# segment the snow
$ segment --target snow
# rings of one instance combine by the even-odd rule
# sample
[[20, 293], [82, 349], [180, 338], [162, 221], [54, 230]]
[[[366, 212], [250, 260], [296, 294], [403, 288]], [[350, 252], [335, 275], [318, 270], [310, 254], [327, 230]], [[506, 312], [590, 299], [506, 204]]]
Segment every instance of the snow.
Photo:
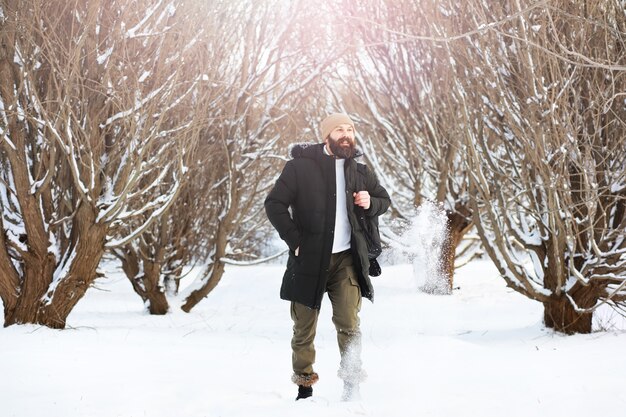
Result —
[[130, 39], [141, 35], [137, 33], [146, 22], [152, 17], [154, 13], [162, 4], [162, 0], [159, 0], [158, 3], [151, 8], [148, 9], [143, 19], [139, 22], [132, 28], [126, 32], [126, 37]]
[[[174, 183], [168, 193], [160, 196], [141, 208], [137, 213], [142, 213], [149, 210], [153, 210], [149, 217], [143, 222], [143, 224], [137, 227], [127, 235], [123, 237], [115, 239], [107, 238], [108, 241], [105, 246], [111, 248], [123, 246], [129, 243], [134, 239], [141, 235], [156, 219], [160, 218], [165, 211], [170, 207], [179, 191], [181, 186], [181, 183], [174, 174]], [[103, 218], [102, 211], [97, 218], [101, 219]], [[120, 217], [115, 216], [117, 220]]]
[[41, 299], [47, 306], [51, 303], [55, 293], [56, 289], [63, 279], [66, 279], [74, 260], [77, 253], [76, 252], [78, 245], [78, 241], [73, 248], [67, 250], [65, 254], [65, 259], [58, 265], [53, 274], [53, 279], [49, 286], [48, 293]]
[[142, 83], [151, 75], [151, 71], [144, 71], [140, 77], [139, 76], [138, 82]]
[[425, 292], [437, 294], [444, 294], [448, 292], [448, 286], [447, 279], [441, 269], [441, 254], [444, 249], [445, 235], [448, 225], [448, 220], [442, 206], [436, 204], [426, 200], [421, 206], [415, 209], [403, 231], [398, 235], [383, 227], [383, 232], [390, 241], [391, 250], [387, 250], [384, 256], [398, 260], [406, 259], [411, 261], [413, 268], [413, 277], [419, 288]]
[[418, 292], [410, 265], [383, 266], [383, 275], [374, 279], [376, 302], [364, 302], [361, 317], [364, 345], [363, 359], [370, 378], [361, 387], [362, 401], [341, 403], [341, 381], [335, 376], [339, 359], [328, 299], [323, 304], [318, 328], [316, 371], [321, 375], [312, 399], [294, 402], [296, 388], [290, 381], [290, 349], [291, 323], [288, 303], [277, 298], [283, 266], [227, 267], [226, 274], [215, 291], [189, 314], [177, 310], [165, 316], [151, 316], [144, 311], [140, 297], [133, 293], [129, 281], [109, 264], [102, 266], [109, 278], [99, 280], [70, 315], [67, 330], [61, 331], [35, 326], [14, 326], [0, 329], [0, 397], [4, 416], [97, 417], [124, 416], [179, 417], [318, 416], [444, 416], [477, 415], [484, 417], [547, 415], [574, 417], [592, 415], [621, 416], [626, 402], [623, 384], [626, 362], [614, 359], [609, 367], [603, 365], [607, 358], [622, 358], [626, 332], [618, 330], [566, 337], [544, 329], [541, 323], [541, 306], [508, 289], [489, 261], [475, 261], [459, 271], [455, 286], [461, 287], [450, 296], [433, 296]]
[[[5, 142], [15, 151], [17, 151], [17, 149], [15, 145], [11, 140], [7, 134], [6, 134], [5, 130], [0, 127], [0, 135]], [[2, 111], [2, 108], [0, 108], [0, 111]]]
[[611, 193], [616, 194], [622, 192], [625, 188], [626, 190], [626, 178], [620, 178], [619, 180], [611, 184], [610, 191]]
[[99, 65], [101, 65], [105, 63], [111, 55], [114, 49], [114, 46], [111, 46], [103, 53], [97, 57], [97, 61]]
[[155, 90], [146, 95], [146, 97], [142, 99], [137, 99], [133, 108], [123, 111], [121, 111], [110, 117], [102, 124], [100, 124], [100, 128], [104, 128], [119, 119], [127, 117], [137, 112], [147, 103], [160, 93], [166, 85], [169, 85], [169, 83], [172, 79], [174, 75], [171, 75], [162, 86], [159, 87]]

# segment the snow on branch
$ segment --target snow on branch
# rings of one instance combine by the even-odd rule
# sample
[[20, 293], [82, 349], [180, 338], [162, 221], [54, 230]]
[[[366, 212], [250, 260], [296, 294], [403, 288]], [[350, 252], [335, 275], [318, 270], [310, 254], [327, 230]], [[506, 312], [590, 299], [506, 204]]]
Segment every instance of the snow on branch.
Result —
[[288, 250], [284, 250], [270, 256], [264, 258], [247, 261], [241, 261], [235, 260], [225, 257], [220, 258], [220, 261], [226, 264], [241, 266], [251, 266], [260, 264], [265, 263], [278, 258], [282, 256], [288, 252]]
[[158, 0], [158, 2], [152, 7], [147, 10], [145, 15], [136, 25], [131, 28], [127, 30], [125, 36], [128, 38], [133, 38], [138, 36], [137, 33], [150, 19], [161, 6], [163, 4], [163, 0]]
[[167, 209], [171, 206], [179, 192], [181, 187], [181, 182], [175, 178], [175, 183], [170, 191], [167, 195], [161, 196], [147, 206], [142, 209], [141, 212], [151, 209], [154, 209], [150, 216], [144, 221], [144, 223], [124, 237], [115, 239], [109, 239], [105, 246], [108, 248], [114, 248], [124, 246], [135, 239], [151, 226], [153, 222], [160, 218]]
[[176, 74], [171, 74], [165, 82], [160, 87], [155, 90], [151, 92], [144, 98], [135, 102], [134, 106], [130, 109], [116, 113], [116, 114], [108, 118], [105, 122], [100, 125], [100, 128], [104, 128], [109, 125], [116, 121], [127, 117], [138, 112], [145, 104], [149, 102], [161, 92], [169, 83]]

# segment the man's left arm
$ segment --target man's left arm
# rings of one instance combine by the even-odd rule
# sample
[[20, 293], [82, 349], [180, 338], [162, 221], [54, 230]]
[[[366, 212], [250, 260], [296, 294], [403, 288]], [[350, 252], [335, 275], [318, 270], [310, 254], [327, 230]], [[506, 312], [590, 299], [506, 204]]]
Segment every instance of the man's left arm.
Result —
[[366, 190], [369, 194], [370, 198], [370, 207], [364, 211], [367, 216], [379, 216], [385, 213], [391, 204], [390, 197], [385, 188], [381, 185], [373, 172], [369, 168], [366, 171]]

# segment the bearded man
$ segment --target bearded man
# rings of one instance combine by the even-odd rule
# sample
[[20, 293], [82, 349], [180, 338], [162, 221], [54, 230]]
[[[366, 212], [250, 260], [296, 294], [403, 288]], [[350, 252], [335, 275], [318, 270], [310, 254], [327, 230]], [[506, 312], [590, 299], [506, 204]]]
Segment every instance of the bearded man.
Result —
[[360, 359], [361, 339], [359, 316], [362, 296], [373, 301], [374, 291], [368, 274], [369, 264], [367, 244], [358, 217], [378, 216], [384, 213], [390, 205], [390, 198], [373, 173], [364, 165], [354, 160], [361, 155], [356, 149], [355, 126], [349, 115], [334, 112], [321, 122], [322, 144], [294, 145], [291, 149], [292, 160], [288, 161], [265, 202], [267, 216], [289, 248], [289, 256], [280, 291], [281, 298], [291, 302], [291, 317], [293, 321], [292, 354], [293, 382], [299, 386], [296, 400], [312, 396], [312, 387], [320, 378], [313, 368], [315, 360], [314, 342], [319, 312], [324, 294], [328, 293], [333, 312], [332, 319], [336, 329], [341, 359], [338, 375], [344, 382], [343, 400], [359, 398], [359, 384], [366, 376]]

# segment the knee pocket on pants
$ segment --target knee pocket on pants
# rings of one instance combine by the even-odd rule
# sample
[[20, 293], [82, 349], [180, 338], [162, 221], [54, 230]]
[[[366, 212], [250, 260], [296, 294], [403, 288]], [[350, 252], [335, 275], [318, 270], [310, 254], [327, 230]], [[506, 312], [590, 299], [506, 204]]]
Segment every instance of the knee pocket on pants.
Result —
[[356, 286], [358, 288], [360, 293], [360, 288], [359, 286], [358, 279], [354, 273], [350, 273], [348, 276], [349, 281], [352, 286]]
[[357, 311], [359, 311], [361, 307], [361, 291], [360, 286], [358, 282], [358, 278], [355, 273], [351, 273], [348, 277], [351, 288], [352, 286], [356, 292], [355, 299], [354, 301], [356, 302], [355, 306], [357, 309]]

